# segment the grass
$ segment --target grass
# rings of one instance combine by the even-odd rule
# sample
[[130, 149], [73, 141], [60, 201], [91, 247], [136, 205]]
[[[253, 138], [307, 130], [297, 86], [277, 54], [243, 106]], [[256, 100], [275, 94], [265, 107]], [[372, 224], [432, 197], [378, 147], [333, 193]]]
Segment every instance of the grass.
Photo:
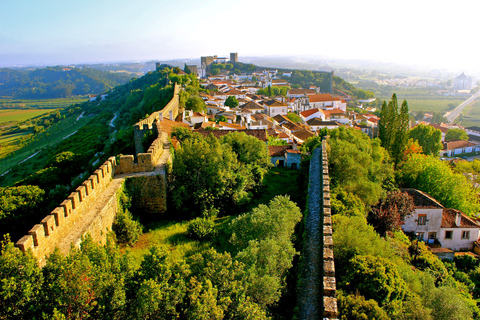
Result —
[[53, 110], [45, 109], [0, 109], [0, 125], [10, 122], [21, 122], [38, 116], [52, 111]]
[[[173, 260], [180, 260], [190, 255], [212, 247], [216, 248], [218, 252], [228, 251], [229, 244], [220, 231], [236, 216], [226, 216], [215, 219], [216, 228], [220, 233], [215, 241], [205, 241], [201, 242], [190, 239], [186, 236], [187, 228], [190, 221], [178, 221], [168, 220], [156, 222], [148, 226], [148, 230], [141, 236], [139, 240], [133, 247], [128, 249], [137, 262], [140, 263], [151, 246], [158, 246], [169, 252], [169, 258]], [[249, 206], [245, 207], [243, 212], [247, 212], [260, 204], [268, 204], [271, 199], [278, 195], [290, 194], [292, 202], [296, 199], [301, 199], [296, 180], [299, 174], [299, 170], [294, 170], [278, 167], [273, 167], [269, 171], [264, 180], [264, 186]]]
[[82, 103], [88, 100], [86, 97], [76, 97], [74, 98], [68, 98], [46, 99], [29, 100], [13, 99], [0, 99], [0, 106], [3, 106], [5, 108], [31, 108], [54, 109], [59, 109], [64, 108], [77, 103]]

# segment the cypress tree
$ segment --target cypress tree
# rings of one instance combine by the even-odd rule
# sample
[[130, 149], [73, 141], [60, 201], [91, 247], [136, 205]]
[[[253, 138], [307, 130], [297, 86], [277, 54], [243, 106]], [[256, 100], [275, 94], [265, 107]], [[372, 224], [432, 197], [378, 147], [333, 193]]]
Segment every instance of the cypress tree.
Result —
[[410, 129], [409, 120], [409, 113], [408, 104], [406, 100], [404, 100], [401, 106], [400, 112], [397, 117], [396, 125], [395, 140], [392, 147], [392, 153], [393, 151], [392, 157], [394, 161], [395, 169], [398, 164], [403, 158], [404, 151], [406, 147], [408, 139], [408, 130]]

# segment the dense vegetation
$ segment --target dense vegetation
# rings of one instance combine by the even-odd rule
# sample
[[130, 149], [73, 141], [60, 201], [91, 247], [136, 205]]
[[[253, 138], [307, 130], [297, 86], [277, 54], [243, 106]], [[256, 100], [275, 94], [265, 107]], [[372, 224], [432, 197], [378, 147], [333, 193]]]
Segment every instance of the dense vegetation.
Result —
[[[132, 76], [122, 73], [112, 73], [100, 71], [95, 69], [81, 68], [47, 67], [49, 68], [39, 69], [28, 71], [22, 71], [5, 68], [0, 69], [0, 96], [27, 99], [36, 99], [63, 98], [75, 95], [98, 94], [109, 90], [114, 87], [126, 83]], [[64, 68], [69, 71], [63, 71]]]

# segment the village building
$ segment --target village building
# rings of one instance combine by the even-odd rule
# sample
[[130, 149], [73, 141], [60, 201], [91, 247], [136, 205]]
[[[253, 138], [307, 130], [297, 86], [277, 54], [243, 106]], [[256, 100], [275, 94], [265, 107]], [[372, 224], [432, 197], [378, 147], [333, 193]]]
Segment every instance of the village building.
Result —
[[436, 200], [428, 194], [419, 190], [413, 189], [401, 189], [401, 191], [410, 194], [414, 201], [414, 213], [410, 216], [406, 216], [402, 229], [406, 232], [410, 232], [414, 233], [419, 241], [423, 241], [430, 245], [440, 244], [444, 248], [456, 251], [472, 250], [474, 244], [479, 238], [480, 225], [472, 219], [458, 210], [445, 208]]

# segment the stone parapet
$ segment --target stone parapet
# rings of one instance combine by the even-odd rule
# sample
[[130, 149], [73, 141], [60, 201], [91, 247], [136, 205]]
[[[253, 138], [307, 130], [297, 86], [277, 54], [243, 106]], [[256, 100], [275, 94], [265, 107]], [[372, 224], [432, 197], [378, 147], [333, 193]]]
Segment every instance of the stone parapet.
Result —
[[39, 259], [40, 266], [44, 264], [45, 256], [51, 253], [67, 235], [72, 227], [81, 219], [83, 215], [97, 200], [102, 191], [106, 189], [114, 175], [114, 158], [110, 158], [97, 169], [94, 174], [87, 179], [56, 208], [48, 215], [37, 224], [23, 237], [16, 243], [17, 247], [24, 251], [31, 249], [33, 254]]

